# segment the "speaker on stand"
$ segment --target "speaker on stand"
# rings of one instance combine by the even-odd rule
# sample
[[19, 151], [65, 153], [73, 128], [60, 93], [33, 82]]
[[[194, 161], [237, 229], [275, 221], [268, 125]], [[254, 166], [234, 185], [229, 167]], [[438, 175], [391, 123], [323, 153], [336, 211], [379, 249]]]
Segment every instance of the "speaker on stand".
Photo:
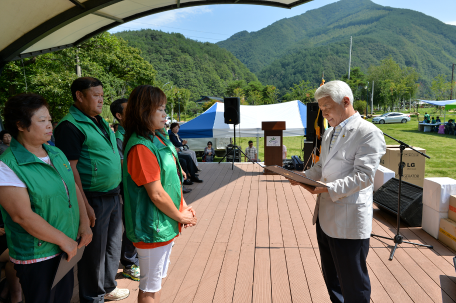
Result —
[[227, 98], [224, 98], [224, 122], [227, 124], [234, 124], [234, 144], [227, 146], [226, 153], [222, 159], [218, 163], [220, 164], [226, 157], [227, 161], [232, 161], [232, 171], [234, 168], [234, 162], [240, 162], [240, 155], [243, 154], [247, 158], [248, 158], [236, 144], [236, 125], [240, 123], [240, 98], [236, 97], [231, 97]]
[[[312, 154], [319, 158], [320, 154], [321, 140], [324, 130], [324, 120], [323, 116], [319, 110], [318, 102], [315, 102], [306, 104], [307, 112], [306, 139], [304, 142], [304, 161], [305, 169], [309, 169], [313, 163]], [[320, 127], [321, 133], [320, 139], [317, 135], [315, 127], [315, 122], [317, 119], [317, 126]]]

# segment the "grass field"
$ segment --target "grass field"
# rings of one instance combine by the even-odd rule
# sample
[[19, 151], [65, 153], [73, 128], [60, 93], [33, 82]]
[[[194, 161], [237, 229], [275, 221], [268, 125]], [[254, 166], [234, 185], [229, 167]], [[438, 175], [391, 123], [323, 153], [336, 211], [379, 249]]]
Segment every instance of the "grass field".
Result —
[[[447, 135], [443, 135], [435, 133], [424, 133], [418, 131], [418, 123], [416, 117], [412, 117], [410, 122], [403, 124], [389, 124], [377, 125], [383, 132], [412, 146], [424, 148], [431, 159], [426, 159], [426, 164], [425, 177], [448, 177], [456, 179], [456, 136]], [[303, 137], [284, 137], [284, 143], [288, 150], [287, 158], [291, 158], [292, 155], [300, 155], [303, 159], [302, 146]], [[244, 151], [247, 146], [247, 141], [252, 140], [256, 147], [256, 138], [237, 138], [237, 144]], [[263, 138], [260, 138], [259, 149], [259, 155], [260, 159], [264, 160]], [[386, 138], [386, 144], [397, 144], [392, 139]], [[449, 116], [453, 116], [454, 119], [454, 113], [447, 114], [447, 121]], [[428, 109], [428, 113], [435, 115], [432, 111]], [[419, 116], [422, 119], [424, 112]]]

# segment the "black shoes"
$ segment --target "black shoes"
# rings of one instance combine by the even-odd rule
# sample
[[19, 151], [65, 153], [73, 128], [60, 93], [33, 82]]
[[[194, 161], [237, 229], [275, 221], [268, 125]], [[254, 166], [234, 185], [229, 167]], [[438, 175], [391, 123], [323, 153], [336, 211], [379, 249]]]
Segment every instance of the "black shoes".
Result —
[[193, 190], [188, 188], [187, 188], [183, 186], [183, 188], [182, 189], [184, 194], [189, 193]]
[[184, 180], [183, 184], [186, 185], [192, 185], [193, 183], [193, 182], [187, 179], [188, 180]]
[[195, 176], [196, 177], [193, 177], [191, 178], [191, 182], [201, 183], [204, 181], [202, 180]]

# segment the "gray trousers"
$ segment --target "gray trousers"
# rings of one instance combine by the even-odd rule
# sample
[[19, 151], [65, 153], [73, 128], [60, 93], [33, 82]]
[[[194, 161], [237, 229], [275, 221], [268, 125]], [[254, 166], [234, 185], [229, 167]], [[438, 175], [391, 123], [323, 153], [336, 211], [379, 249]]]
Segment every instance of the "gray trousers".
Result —
[[82, 258], [78, 264], [79, 295], [81, 303], [103, 303], [105, 293], [108, 293], [115, 289], [117, 285], [115, 278], [119, 265], [121, 251], [122, 229], [122, 222], [120, 196], [118, 195], [104, 196], [88, 198], [88, 201], [94, 210], [96, 216], [95, 227], [92, 228], [93, 236], [92, 242], [86, 247]]

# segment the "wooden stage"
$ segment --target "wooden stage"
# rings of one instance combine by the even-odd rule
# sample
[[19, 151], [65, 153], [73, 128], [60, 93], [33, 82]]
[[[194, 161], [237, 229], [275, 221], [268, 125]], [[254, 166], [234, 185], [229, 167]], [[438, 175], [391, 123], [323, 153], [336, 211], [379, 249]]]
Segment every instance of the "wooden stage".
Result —
[[[194, 190], [183, 197], [197, 211], [198, 223], [196, 227], [187, 229], [176, 239], [171, 256], [171, 262], [167, 277], [163, 281], [161, 302], [193, 303], [218, 302], [330, 302], [321, 273], [315, 228], [311, 223], [316, 198], [299, 187], [293, 187], [283, 178], [276, 176], [263, 176], [261, 166], [240, 162], [231, 170], [231, 163], [200, 163], [200, 177], [205, 183], [188, 186]], [[404, 244], [397, 250], [393, 261], [388, 260], [392, 242], [382, 242], [372, 238], [368, 259], [368, 267], [371, 281], [373, 302], [456, 302], [456, 274], [452, 259], [455, 253], [421, 229], [404, 227], [401, 231], [406, 240], [433, 245], [434, 249], [420, 248]], [[374, 208], [373, 233], [386, 236], [395, 236], [396, 217]], [[119, 268], [118, 287], [128, 287], [131, 291], [130, 297], [119, 302], [136, 302], [139, 283], [122, 277]], [[73, 302], [78, 302], [76, 286]]]

